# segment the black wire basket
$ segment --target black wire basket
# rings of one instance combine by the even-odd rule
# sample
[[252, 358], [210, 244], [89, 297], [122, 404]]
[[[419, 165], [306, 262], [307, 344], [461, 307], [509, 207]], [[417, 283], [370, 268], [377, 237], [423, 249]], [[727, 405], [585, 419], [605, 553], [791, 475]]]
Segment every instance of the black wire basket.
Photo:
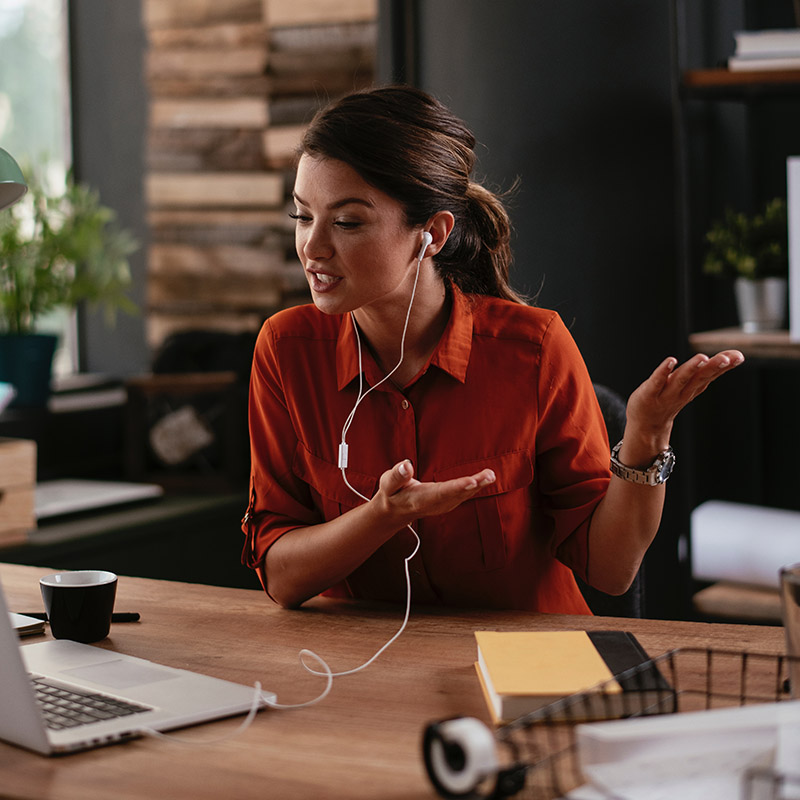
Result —
[[[579, 762], [575, 731], [578, 723], [602, 719], [642, 717], [738, 707], [792, 700], [789, 688], [789, 665], [800, 670], [800, 659], [778, 655], [706, 648], [681, 648], [669, 652], [616, 677], [635, 682], [656, 666], [666, 680], [667, 688], [655, 692], [650, 688], [626, 693], [622, 701], [614, 681], [565, 698], [492, 730], [475, 718], [458, 718], [428, 724], [423, 736], [423, 753], [428, 776], [441, 797], [475, 799], [513, 797], [547, 800], [561, 797], [586, 783]], [[741, 776], [739, 797], [743, 800], [779, 800], [800, 798], [800, 762], [796, 774], [778, 774], [774, 769], [761, 767], [745, 771]], [[607, 800], [626, 800], [621, 794], [605, 793]]]

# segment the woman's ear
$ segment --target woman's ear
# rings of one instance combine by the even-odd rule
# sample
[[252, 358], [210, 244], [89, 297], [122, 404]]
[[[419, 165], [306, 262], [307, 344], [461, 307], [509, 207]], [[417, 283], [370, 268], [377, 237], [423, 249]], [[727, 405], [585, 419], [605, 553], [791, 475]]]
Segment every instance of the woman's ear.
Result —
[[427, 248], [425, 255], [429, 257], [435, 256], [442, 249], [454, 227], [455, 221], [453, 214], [448, 211], [440, 211], [435, 214], [429, 219], [424, 228], [431, 236], [431, 242]]

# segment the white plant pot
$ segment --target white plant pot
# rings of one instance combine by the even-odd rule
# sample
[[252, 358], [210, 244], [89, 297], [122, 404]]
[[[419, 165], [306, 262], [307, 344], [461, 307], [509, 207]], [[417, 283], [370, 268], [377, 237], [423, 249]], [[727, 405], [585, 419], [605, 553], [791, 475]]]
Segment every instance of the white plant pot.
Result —
[[736, 278], [734, 286], [741, 329], [747, 333], [752, 333], [783, 329], [785, 325], [787, 306], [787, 280], [783, 278], [768, 278], [757, 280], [752, 280], [745, 278]]

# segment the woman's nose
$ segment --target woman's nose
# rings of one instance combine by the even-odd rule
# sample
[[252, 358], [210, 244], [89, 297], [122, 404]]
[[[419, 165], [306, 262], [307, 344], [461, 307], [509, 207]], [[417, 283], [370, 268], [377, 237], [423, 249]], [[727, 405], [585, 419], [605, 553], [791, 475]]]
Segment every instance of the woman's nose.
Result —
[[333, 249], [329, 235], [319, 226], [314, 225], [304, 231], [298, 231], [298, 245], [302, 248], [302, 252], [308, 260], [323, 260], [332, 257]]

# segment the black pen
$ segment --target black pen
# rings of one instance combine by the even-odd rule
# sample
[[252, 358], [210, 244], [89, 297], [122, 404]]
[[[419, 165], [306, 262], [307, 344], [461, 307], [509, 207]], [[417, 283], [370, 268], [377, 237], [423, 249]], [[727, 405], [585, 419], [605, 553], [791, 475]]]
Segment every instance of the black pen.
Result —
[[123, 623], [128, 622], [138, 622], [140, 619], [140, 614], [137, 612], [119, 612], [115, 613], [112, 613], [112, 623], [117, 622]]
[[[112, 623], [117, 622], [121, 623], [130, 622], [136, 622], [140, 620], [140, 614], [137, 612], [116, 612], [112, 614]], [[47, 621], [47, 615], [42, 612], [17, 612], [29, 617], [40, 620]]]

